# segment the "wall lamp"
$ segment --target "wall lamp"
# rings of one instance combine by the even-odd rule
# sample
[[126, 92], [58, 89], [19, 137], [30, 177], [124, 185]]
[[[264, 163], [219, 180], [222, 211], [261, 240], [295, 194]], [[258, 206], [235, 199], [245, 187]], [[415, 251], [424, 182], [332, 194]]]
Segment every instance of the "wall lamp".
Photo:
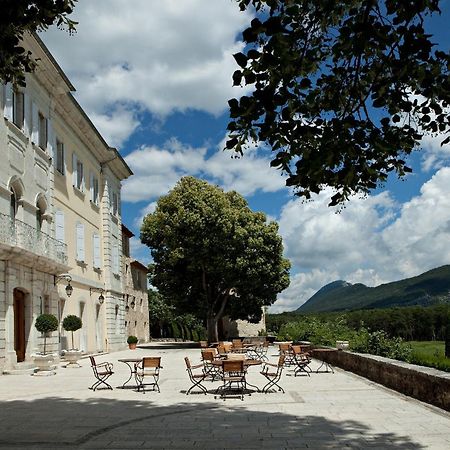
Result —
[[99, 292], [100, 294], [98, 298], [100, 305], [103, 304], [105, 299], [103, 295], [104, 291], [104, 289], [100, 288], [92, 288], [91, 286], [90, 290], [90, 294], [92, 294], [92, 292]]
[[71, 285], [72, 277], [68, 274], [64, 274], [57, 276], [55, 274], [54, 279], [54, 286], [58, 285], [56, 284], [63, 280], [67, 282], [67, 286], [65, 288], [66, 293], [69, 298], [71, 296], [73, 291], [73, 287]]

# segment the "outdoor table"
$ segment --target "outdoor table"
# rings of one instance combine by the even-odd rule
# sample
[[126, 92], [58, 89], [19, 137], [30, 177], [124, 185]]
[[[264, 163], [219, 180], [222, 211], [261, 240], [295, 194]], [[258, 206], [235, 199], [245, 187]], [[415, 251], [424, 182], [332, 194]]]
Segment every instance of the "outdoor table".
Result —
[[[247, 368], [251, 366], [259, 365], [263, 364], [261, 360], [249, 359], [245, 359], [244, 362], [244, 367]], [[220, 360], [215, 360], [211, 362], [213, 365], [222, 367], [224, 359], [218, 359]], [[247, 382], [247, 378], [246, 380], [246, 387], [249, 386], [253, 388], [258, 392], [260, 392], [259, 388], [258, 387]]]
[[123, 363], [127, 365], [130, 371], [130, 374], [128, 379], [123, 383], [122, 388], [125, 388], [126, 385], [132, 378], [136, 373], [137, 364], [141, 362], [142, 358], [136, 359], [138, 358], [126, 358], [124, 359], [119, 359], [118, 361]]
[[[334, 373], [333, 366], [332, 368], [331, 364], [326, 361], [322, 359], [322, 363], [321, 364], [316, 371], [316, 373], [323, 372], [321, 373], [326, 373], [330, 372]], [[334, 348], [319, 348], [317, 349], [313, 349], [312, 351], [313, 357], [318, 352], [320, 357], [320, 353], [325, 354], [331, 352], [335, 352], [338, 350]], [[325, 370], [321, 371], [320, 369], [324, 366], [325, 366]]]

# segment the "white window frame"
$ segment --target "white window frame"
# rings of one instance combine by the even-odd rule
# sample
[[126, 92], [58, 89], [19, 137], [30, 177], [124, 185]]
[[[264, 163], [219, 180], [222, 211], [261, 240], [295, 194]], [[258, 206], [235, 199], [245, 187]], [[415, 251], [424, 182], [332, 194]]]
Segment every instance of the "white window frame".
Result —
[[99, 234], [97, 233], [93, 233], [93, 267], [96, 269], [101, 269], [101, 239]]
[[64, 143], [57, 138], [56, 141], [55, 163], [56, 170], [62, 175], [65, 175], [65, 152]]
[[48, 120], [46, 116], [40, 111], [39, 110], [38, 117], [38, 145], [41, 149], [46, 150], [47, 150], [48, 142], [48, 132], [49, 134]]
[[25, 97], [23, 92], [18, 90], [13, 90], [12, 113], [12, 121], [18, 128], [22, 130], [24, 126], [25, 118]]
[[79, 190], [79, 191], [84, 192], [84, 166], [82, 161], [78, 159], [78, 157], [74, 151], [72, 160], [73, 180], [73, 186]]
[[90, 198], [91, 202], [98, 206], [99, 204], [99, 180], [92, 171], [90, 177]]
[[76, 261], [84, 263], [85, 261], [85, 247], [84, 228], [84, 224], [79, 222], [77, 222], [76, 227]]

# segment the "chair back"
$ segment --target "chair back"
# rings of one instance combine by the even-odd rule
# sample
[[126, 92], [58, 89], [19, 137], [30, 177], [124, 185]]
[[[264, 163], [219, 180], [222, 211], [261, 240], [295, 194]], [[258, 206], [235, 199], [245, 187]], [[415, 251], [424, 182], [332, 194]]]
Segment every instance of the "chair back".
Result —
[[142, 367], [143, 369], [154, 368], [158, 368], [162, 367], [160, 365], [161, 357], [144, 357], [142, 361]]
[[283, 368], [285, 361], [285, 355], [283, 354], [279, 356], [278, 364], [278, 368]]
[[91, 364], [91, 365], [93, 368], [97, 366], [96, 365], [95, 358], [93, 356], [89, 356]]
[[243, 360], [239, 360], [227, 359], [228, 360], [223, 360], [223, 370], [224, 374], [227, 373], [244, 373], [244, 362]]
[[235, 360], [244, 361], [246, 355], [241, 353], [242, 354], [236, 353], [228, 353], [226, 357], [227, 360]]
[[285, 353], [289, 352], [291, 348], [291, 344], [289, 343], [280, 343], [279, 345], [279, 349], [280, 353]]
[[241, 340], [239, 339], [233, 339], [232, 342], [232, 348], [235, 349], [239, 349], [243, 348], [243, 344]]
[[190, 361], [188, 357], [186, 357], [184, 358], [186, 366], [186, 367], [188, 371], [191, 371], [191, 365]]
[[300, 345], [292, 345], [291, 348], [294, 355], [298, 355], [302, 353], [302, 350]]
[[213, 361], [215, 358], [215, 349], [202, 349], [201, 352], [201, 356], [203, 361]]

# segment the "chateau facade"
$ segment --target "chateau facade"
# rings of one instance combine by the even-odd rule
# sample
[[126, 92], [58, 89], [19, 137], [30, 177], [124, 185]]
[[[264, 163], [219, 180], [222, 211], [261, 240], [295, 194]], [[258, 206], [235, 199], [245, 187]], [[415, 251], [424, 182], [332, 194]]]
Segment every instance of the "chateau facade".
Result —
[[[75, 347], [86, 352], [110, 351], [123, 348], [126, 341], [124, 278], [122, 248], [121, 182], [133, 174], [117, 150], [108, 145], [72, 95], [74, 88], [38, 36], [25, 36], [24, 47], [38, 59], [38, 66], [35, 72], [26, 76], [26, 86], [17, 88], [9, 84], [0, 86], [0, 153], [2, 160], [0, 173], [0, 372], [18, 370], [30, 364], [32, 354], [42, 349], [43, 338], [34, 327], [36, 317], [42, 313], [53, 313], [60, 321], [70, 313], [82, 318], [83, 328], [75, 333]], [[72, 346], [61, 327], [47, 338], [47, 348], [55, 353]]]

